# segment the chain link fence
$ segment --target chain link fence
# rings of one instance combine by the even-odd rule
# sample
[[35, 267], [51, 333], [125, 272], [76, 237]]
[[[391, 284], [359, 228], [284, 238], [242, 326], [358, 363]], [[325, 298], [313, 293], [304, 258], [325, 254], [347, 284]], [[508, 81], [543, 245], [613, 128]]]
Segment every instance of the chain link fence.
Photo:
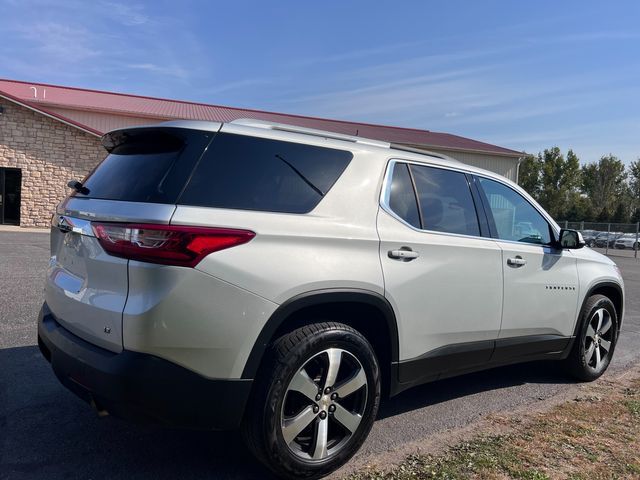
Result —
[[579, 230], [582, 234], [587, 246], [606, 255], [613, 256], [621, 256], [638, 258], [638, 252], [640, 248], [640, 224], [636, 223], [629, 224], [607, 223], [582, 222], [560, 221], [560, 226], [571, 229]]

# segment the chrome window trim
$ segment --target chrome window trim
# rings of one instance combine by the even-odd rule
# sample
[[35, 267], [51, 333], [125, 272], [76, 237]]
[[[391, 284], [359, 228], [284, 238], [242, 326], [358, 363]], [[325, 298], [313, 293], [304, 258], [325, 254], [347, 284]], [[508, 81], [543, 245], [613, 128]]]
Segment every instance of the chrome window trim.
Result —
[[524, 199], [528, 203], [542, 216], [556, 235], [560, 232], [555, 227], [555, 222], [551, 221], [549, 215], [541, 211], [519, 192], [507, 184], [495, 178], [479, 174], [471, 170], [462, 169], [416, 161], [392, 158], [387, 163], [380, 196], [380, 207], [395, 219], [415, 232], [474, 239], [538, 247], [544, 250], [551, 250], [547, 253], [553, 254], [554, 250], [551, 246], [503, 239], [483, 236], [476, 236], [437, 231], [417, 228], [407, 222], [394, 212], [389, 205], [390, 190], [394, 167], [399, 163], [409, 164], [447, 170], [475, 176], [495, 181], [509, 188]]
[[[380, 206], [384, 211], [403, 224], [412, 230], [421, 233], [425, 233], [463, 238], [469, 238], [483, 240], [495, 241], [495, 239], [488, 237], [460, 234], [417, 228], [407, 222], [394, 212], [389, 205], [390, 189], [394, 166], [399, 163], [414, 164], [420, 166], [428, 166], [434, 168], [440, 168], [440, 166], [435, 166], [419, 162], [412, 162], [407, 160], [397, 159], [393, 159], [388, 162], [383, 184], [380, 201]], [[442, 168], [453, 172], [466, 173], [453, 168]]]

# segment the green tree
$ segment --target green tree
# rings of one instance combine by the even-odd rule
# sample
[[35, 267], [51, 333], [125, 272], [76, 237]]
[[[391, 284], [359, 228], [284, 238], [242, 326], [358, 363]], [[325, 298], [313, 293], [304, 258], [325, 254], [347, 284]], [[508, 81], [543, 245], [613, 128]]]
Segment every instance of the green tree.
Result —
[[565, 219], [571, 221], [593, 221], [595, 218], [591, 202], [587, 196], [581, 193], [575, 192], [570, 197], [567, 210], [565, 212]]
[[571, 208], [571, 202], [576, 198], [575, 194], [580, 185], [581, 173], [579, 159], [572, 150], [568, 151], [566, 159], [558, 147], [553, 147], [538, 155], [538, 160], [541, 165], [540, 190], [537, 199], [546, 210], [556, 219], [563, 219]]
[[604, 209], [601, 209], [599, 214], [595, 217], [596, 222], [603, 223], [607, 223], [611, 221], [611, 215], [607, 209], [603, 208]]
[[582, 166], [582, 190], [591, 201], [595, 215], [598, 221], [607, 221], [611, 220], [611, 214], [616, 211], [618, 205], [628, 199], [628, 186], [626, 182], [627, 174], [623, 162], [613, 155], [610, 155], [602, 157], [599, 161]]
[[613, 215], [610, 222], [617, 223], [629, 223], [630, 218], [628, 206], [629, 203], [624, 201], [620, 201], [617, 205]]
[[628, 171], [629, 179], [629, 191], [631, 208], [632, 210], [631, 221], [635, 223], [640, 221], [640, 159], [630, 163]]
[[640, 159], [630, 163], [629, 168], [629, 185], [631, 194], [635, 202], [640, 202]]
[[527, 191], [530, 195], [536, 199], [539, 197], [541, 186], [542, 163], [539, 157], [529, 154], [520, 162], [518, 173], [518, 184]]

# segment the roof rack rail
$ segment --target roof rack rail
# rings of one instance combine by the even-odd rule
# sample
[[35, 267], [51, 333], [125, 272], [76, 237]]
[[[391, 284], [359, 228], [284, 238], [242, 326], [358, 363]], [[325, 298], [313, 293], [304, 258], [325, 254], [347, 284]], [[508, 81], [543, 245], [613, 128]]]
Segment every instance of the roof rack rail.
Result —
[[391, 144], [387, 142], [349, 135], [309, 128], [286, 124], [283, 124], [260, 120], [242, 118], [229, 122], [233, 124], [273, 130], [314, 136], [337, 140], [369, 145], [384, 148], [390, 148]]
[[396, 150], [419, 154], [432, 156], [441, 159], [456, 162], [460, 162], [453, 158], [446, 155], [428, 150], [412, 147], [402, 144], [395, 143], [391, 143], [390, 146], [391, 149]]

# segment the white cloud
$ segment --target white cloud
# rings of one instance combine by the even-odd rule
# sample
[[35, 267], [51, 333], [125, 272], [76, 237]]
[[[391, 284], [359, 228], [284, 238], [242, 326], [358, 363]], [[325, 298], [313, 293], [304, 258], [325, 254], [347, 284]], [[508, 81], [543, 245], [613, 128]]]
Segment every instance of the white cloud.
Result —
[[91, 33], [85, 28], [49, 21], [51, 22], [37, 22], [30, 24], [21, 24], [13, 27], [14, 33], [18, 35], [21, 40], [28, 43], [32, 52], [36, 54], [39, 59], [49, 62], [56, 62], [64, 64], [82, 62], [101, 54], [100, 49], [93, 45]]
[[138, 26], [146, 24], [150, 22], [150, 17], [144, 13], [144, 6], [133, 4], [125, 4], [117, 2], [105, 1], [100, 1], [97, 4], [102, 14], [113, 19], [126, 26]]
[[159, 65], [152, 63], [134, 63], [125, 65], [126, 68], [136, 70], [142, 70], [154, 74], [165, 76], [171, 76], [176, 77], [182, 79], [186, 79], [188, 76], [188, 72], [184, 68], [177, 66], [173, 66]]
[[200, 93], [205, 95], [209, 94], [214, 95], [231, 91], [258, 87], [262, 87], [279, 83], [277, 78], [261, 78], [249, 78], [221, 84], [217, 84], [211, 87], [200, 90]]

